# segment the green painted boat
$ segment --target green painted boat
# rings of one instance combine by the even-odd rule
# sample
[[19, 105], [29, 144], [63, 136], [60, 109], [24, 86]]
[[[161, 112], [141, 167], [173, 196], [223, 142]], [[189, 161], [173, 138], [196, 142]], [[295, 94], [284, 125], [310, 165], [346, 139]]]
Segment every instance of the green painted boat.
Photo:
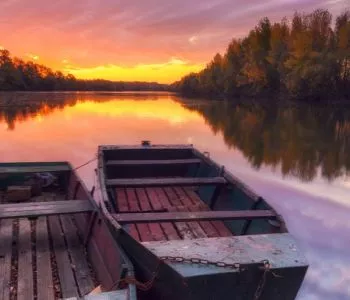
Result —
[[133, 146], [103, 145], [98, 148], [98, 172], [99, 182], [97, 200], [106, 221], [118, 244], [131, 262], [134, 276], [129, 276], [124, 269], [119, 270], [121, 275], [120, 282], [135, 284], [138, 293], [129, 299], [201, 299], [255, 299], [295, 299], [308, 268], [308, 264], [282, 218], [265, 199], [258, 195], [224, 168], [213, 161], [207, 153], [201, 153], [191, 145], [153, 145], [146, 141], [139, 145]]

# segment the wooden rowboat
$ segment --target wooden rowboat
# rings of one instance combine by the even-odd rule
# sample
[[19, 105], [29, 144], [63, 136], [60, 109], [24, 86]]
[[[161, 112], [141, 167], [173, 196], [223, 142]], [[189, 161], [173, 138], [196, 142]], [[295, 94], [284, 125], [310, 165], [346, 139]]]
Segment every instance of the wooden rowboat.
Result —
[[89, 192], [68, 162], [52, 162], [50, 163], [0, 163], [0, 300], [21, 299], [36, 299], [40, 300], [61, 299], [81, 299], [95, 289], [102, 291], [97, 294], [88, 296], [83, 299], [114, 299], [123, 300], [133, 296], [133, 284], [117, 291], [120, 276], [119, 271], [121, 264], [128, 275], [128, 261], [114, 239]]
[[101, 195], [99, 203], [108, 225], [116, 240], [133, 264], [135, 277], [124, 275], [123, 280], [137, 286], [137, 298], [142, 299], [282, 299], [295, 299], [308, 267], [306, 260], [298, 249], [293, 238], [288, 232], [282, 217], [261, 197], [257, 195], [225, 169], [210, 159], [208, 154], [203, 154], [189, 145], [151, 145], [146, 141], [142, 146], [100, 146], [98, 152], [98, 173]]

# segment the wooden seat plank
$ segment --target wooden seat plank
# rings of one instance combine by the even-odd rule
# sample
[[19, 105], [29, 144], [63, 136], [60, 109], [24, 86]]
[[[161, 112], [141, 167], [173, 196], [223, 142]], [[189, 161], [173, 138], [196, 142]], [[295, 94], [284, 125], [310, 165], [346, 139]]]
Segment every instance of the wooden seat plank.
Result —
[[10, 283], [11, 267], [12, 245], [12, 238], [13, 240], [12, 229], [13, 229], [12, 220], [0, 220], [0, 236], [1, 240], [0, 245], [0, 300], [10, 300]]
[[79, 296], [78, 290], [76, 285], [71, 264], [69, 258], [59, 220], [59, 216], [51, 216], [47, 218], [49, 218], [50, 230], [53, 244], [54, 252], [57, 264], [59, 279], [63, 298], [75, 297]]
[[32, 259], [31, 236], [31, 228], [30, 221], [25, 219], [21, 219], [19, 223], [19, 234], [18, 257], [18, 271], [17, 294], [17, 300], [34, 299], [33, 278], [33, 266]]
[[144, 166], [163, 165], [184, 165], [196, 164], [200, 164], [202, 160], [198, 159], [173, 159], [171, 160], [110, 160], [106, 162], [106, 166]]
[[52, 270], [50, 255], [49, 240], [47, 226], [47, 217], [39, 217], [36, 223], [36, 250], [37, 272], [37, 300], [55, 300], [53, 285]]
[[22, 166], [18, 165], [12, 165], [8, 164], [10, 165], [1, 165], [0, 168], [0, 173], [2, 174], [7, 173], [5, 174], [22, 173], [32, 173], [49, 172], [70, 171], [71, 169], [69, 165], [68, 164], [54, 165], [41, 165], [43, 166], [35, 165]]
[[113, 214], [117, 221], [123, 224], [126, 223], [138, 223], [161, 222], [186, 222], [206, 220], [237, 220], [260, 219], [267, 219], [276, 218], [276, 214], [271, 210], [242, 210], [238, 211], [217, 211], [183, 212], [154, 213], [140, 213], [118, 214]]
[[63, 229], [66, 239], [75, 275], [80, 293], [83, 296], [87, 294], [94, 288], [94, 284], [91, 275], [90, 269], [88, 265], [87, 259], [85, 255], [85, 250], [79, 239], [79, 238], [76, 226], [73, 223], [71, 217], [66, 215], [67, 216], [60, 216], [61, 221]]
[[94, 210], [92, 205], [89, 200], [70, 200], [66, 201], [39, 202], [29, 203], [2, 204], [0, 204], [0, 219], [12, 218], [31, 217], [46, 216], [51, 215], [66, 214], [70, 214], [86, 212]]
[[169, 178], [141, 178], [119, 179], [110, 179], [106, 180], [106, 186], [123, 187], [153, 187], [176, 186], [189, 186], [210, 185], [222, 185], [226, 184], [226, 180], [222, 177], [205, 177], [201, 178], [197, 177], [191, 177]]

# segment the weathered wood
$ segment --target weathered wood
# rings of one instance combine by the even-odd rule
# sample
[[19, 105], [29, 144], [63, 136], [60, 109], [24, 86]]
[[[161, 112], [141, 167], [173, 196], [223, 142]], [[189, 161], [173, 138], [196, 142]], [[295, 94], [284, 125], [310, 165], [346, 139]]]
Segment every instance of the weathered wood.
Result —
[[153, 145], [145, 147], [146, 146], [138, 145], [100, 145], [99, 147], [99, 151], [114, 150], [114, 151], [123, 150], [166, 150], [170, 149], [177, 150], [188, 150], [188, 149], [192, 150], [194, 146], [187, 144], [165, 144], [163, 145], [159, 144], [157, 145]]
[[[225, 237], [234, 235], [231, 232], [224, 223], [223, 221], [201, 221], [201, 224], [206, 223], [201, 227], [205, 226], [208, 236], [213, 237]], [[184, 192], [190, 197], [193, 203], [197, 203], [198, 206], [200, 211], [208, 211], [210, 210], [208, 206], [201, 200], [199, 196], [193, 189], [189, 188], [183, 188]]]
[[[170, 206], [170, 204], [167, 198], [162, 190], [158, 188], [148, 188], [144, 189], [146, 190], [150, 203], [154, 210], [160, 210]], [[166, 239], [170, 240], [174, 240], [181, 239], [176, 229], [172, 223], [168, 222], [161, 222], [160, 225], [165, 235]], [[159, 197], [164, 197], [162, 198]]]
[[265, 210], [251, 211], [247, 211], [212, 211], [190, 212], [179, 212], [157, 213], [140, 213], [118, 214], [113, 214], [114, 218], [120, 223], [138, 223], [161, 222], [185, 222], [207, 220], [234, 220], [257, 219], [264, 219], [277, 218], [274, 212], [270, 210]]
[[[129, 207], [126, 195], [125, 189], [118, 188], [117, 190], [116, 188], [116, 195], [117, 207], [118, 207], [120, 212], [127, 212], [129, 211]], [[129, 233], [135, 240], [140, 241], [140, 237], [135, 224], [129, 224], [127, 228], [127, 230]]]
[[77, 229], [73, 224], [70, 216], [60, 216], [61, 219], [64, 235], [65, 233], [69, 253], [71, 258], [72, 264], [79, 289], [81, 295], [85, 295], [91, 291], [94, 287], [93, 281], [91, 277], [90, 271], [85, 253], [85, 249], [80, 242], [78, 234]]
[[[182, 212], [189, 211], [188, 206], [187, 208], [188, 202], [185, 198], [181, 198], [175, 193], [174, 189], [170, 187], [167, 187], [163, 189], [166, 193], [170, 201], [174, 207], [175, 208], [170, 211], [177, 211]], [[186, 225], [187, 229], [185, 230], [189, 230], [191, 233], [191, 237], [196, 238], [202, 238], [206, 237], [206, 236], [204, 232], [197, 222], [187, 222]], [[183, 228], [185, 227], [181, 225]]]
[[50, 229], [52, 237], [53, 247], [58, 269], [58, 272], [61, 288], [63, 298], [75, 297], [79, 296], [76, 284], [75, 283], [72, 267], [69, 258], [64, 239], [63, 233], [61, 229], [58, 216], [50, 216], [49, 219]]
[[166, 160], [111, 160], [106, 162], [106, 166], [143, 166], [148, 167], [146, 166], [163, 165], [165, 166], [170, 165], [183, 165], [200, 164], [202, 160], [198, 159], [177, 159], [169, 160], [164, 159]]
[[[129, 188], [127, 188], [126, 191], [127, 199], [129, 207], [129, 211], [132, 212], [139, 212], [140, 208], [138, 202], [135, 191], [135, 189]], [[153, 241], [149, 226], [148, 224], [136, 224], [136, 227], [140, 237], [141, 242], [142, 241]]]
[[154, 187], [175, 186], [188, 186], [211, 185], [222, 185], [226, 184], [226, 180], [221, 177], [210, 177], [196, 178], [185, 177], [181, 178], [149, 178], [113, 179], [106, 180], [107, 186], [122, 187]]
[[233, 235], [231, 231], [227, 227], [224, 223], [223, 221], [211, 221], [212, 224], [218, 232], [219, 234], [219, 236], [224, 237], [232, 236]]
[[36, 223], [36, 252], [37, 274], [37, 300], [55, 300], [54, 294], [53, 281], [52, 275], [50, 254], [49, 241], [47, 226], [47, 221], [46, 217], [39, 217]]
[[17, 296], [17, 300], [34, 299], [33, 278], [32, 258], [31, 239], [31, 226], [29, 220], [20, 220], [19, 225], [19, 234], [18, 257], [18, 273]]
[[89, 200], [70, 200], [66, 201], [39, 202], [29, 203], [2, 204], [0, 204], [0, 219], [12, 218], [29, 217], [33, 217], [53, 215], [64, 214], [70, 214], [86, 212], [94, 210], [92, 205]]
[[9, 164], [10, 165], [1, 165], [0, 168], [0, 173], [4, 174], [4, 173], [8, 174], [15, 173], [32, 173], [49, 172], [68, 171], [72, 170], [68, 164], [67, 165], [63, 164], [61, 165], [41, 166], [36, 165], [28, 166], [13, 165]]
[[11, 266], [12, 244], [12, 220], [1, 220], [0, 227], [0, 240], [1, 238], [0, 247], [0, 300], [10, 300], [10, 280]]
[[[179, 237], [183, 239], [192, 239], [195, 237], [194, 236], [188, 227], [186, 223], [182, 222], [176, 222], [172, 224], [174, 224], [175, 228], [178, 233]], [[155, 188], [156, 192], [164, 207], [165, 207], [169, 210], [176, 210], [176, 208], [172, 202], [170, 200], [163, 188]]]
[[[137, 199], [138, 197], [140, 207], [143, 212], [147, 211], [151, 211], [151, 206], [149, 200], [145, 191], [145, 189], [139, 188], [136, 191]], [[149, 229], [153, 240], [155, 241], [166, 240], [166, 238], [159, 223], [149, 223]]]
[[[201, 227], [198, 222], [193, 222], [187, 222], [187, 225], [191, 231], [195, 239], [196, 238], [203, 238], [207, 237], [207, 236]], [[186, 212], [190, 211], [189, 208], [185, 207], [183, 208], [178, 208], [177, 211], [182, 212]]]

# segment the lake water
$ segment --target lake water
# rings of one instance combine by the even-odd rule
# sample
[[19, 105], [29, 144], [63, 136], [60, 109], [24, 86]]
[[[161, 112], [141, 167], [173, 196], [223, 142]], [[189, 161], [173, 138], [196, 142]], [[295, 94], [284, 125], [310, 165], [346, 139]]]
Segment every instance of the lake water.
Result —
[[[68, 160], [76, 167], [95, 157], [98, 144], [139, 144], [141, 140], [149, 140], [153, 143], [189, 143], [201, 150], [210, 152], [211, 157], [227, 168], [265, 198], [284, 216], [290, 231], [297, 239], [310, 264], [309, 269], [298, 299], [350, 299], [350, 110], [345, 108], [330, 109], [325, 107], [312, 108], [298, 105], [279, 107], [271, 104], [268, 108], [260, 105], [229, 105], [225, 103], [183, 99], [173, 94], [160, 93], [1, 93], [0, 98], [0, 161], [29, 161]], [[95, 184], [94, 170], [96, 161], [78, 170], [89, 187]]]

